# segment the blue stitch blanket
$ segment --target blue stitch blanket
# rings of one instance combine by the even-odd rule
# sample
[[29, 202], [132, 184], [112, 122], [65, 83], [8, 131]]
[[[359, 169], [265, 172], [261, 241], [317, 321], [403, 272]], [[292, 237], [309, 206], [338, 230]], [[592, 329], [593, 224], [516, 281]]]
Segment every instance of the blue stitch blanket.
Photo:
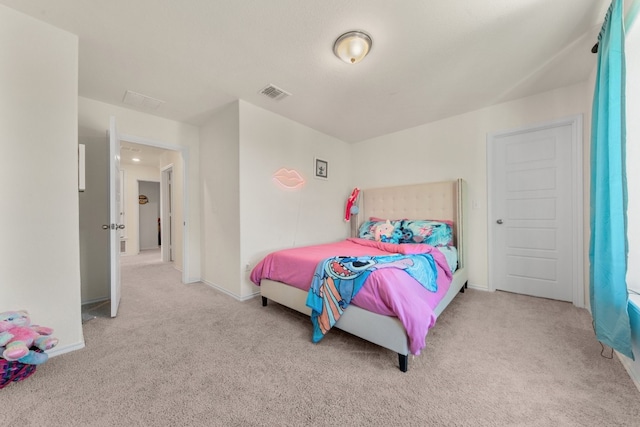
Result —
[[320, 262], [316, 268], [308, 295], [306, 305], [312, 309], [313, 342], [319, 342], [332, 326], [333, 327], [353, 298], [362, 287], [370, 274], [375, 270], [383, 268], [396, 268], [401, 269], [416, 280], [427, 290], [433, 292], [437, 291], [436, 279], [437, 275], [436, 265], [433, 258], [430, 254], [413, 254], [408, 255], [373, 256], [355, 257], [331, 257]]

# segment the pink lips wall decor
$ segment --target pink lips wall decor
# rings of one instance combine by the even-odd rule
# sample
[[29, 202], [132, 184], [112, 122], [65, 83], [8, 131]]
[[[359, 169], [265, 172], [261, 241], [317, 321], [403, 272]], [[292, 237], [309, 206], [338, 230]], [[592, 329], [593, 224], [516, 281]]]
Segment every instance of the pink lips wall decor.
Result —
[[295, 170], [291, 169], [281, 168], [273, 174], [273, 180], [281, 186], [286, 189], [294, 189], [299, 188], [303, 186], [305, 182], [304, 178]]

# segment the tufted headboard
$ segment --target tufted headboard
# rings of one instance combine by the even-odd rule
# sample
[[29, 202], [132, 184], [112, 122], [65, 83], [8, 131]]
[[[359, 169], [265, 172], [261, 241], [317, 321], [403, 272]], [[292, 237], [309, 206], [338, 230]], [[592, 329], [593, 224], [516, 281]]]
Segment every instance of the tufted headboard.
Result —
[[358, 201], [359, 213], [351, 217], [351, 236], [357, 237], [359, 226], [371, 217], [376, 217], [386, 219], [415, 219], [448, 220], [453, 221], [454, 243], [458, 250], [459, 266], [464, 266], [465, 247], [464, 242], [464, 213], [466, 202], [466, 182], [460, 179], [453, 181], [436, 182], [361, 190]]

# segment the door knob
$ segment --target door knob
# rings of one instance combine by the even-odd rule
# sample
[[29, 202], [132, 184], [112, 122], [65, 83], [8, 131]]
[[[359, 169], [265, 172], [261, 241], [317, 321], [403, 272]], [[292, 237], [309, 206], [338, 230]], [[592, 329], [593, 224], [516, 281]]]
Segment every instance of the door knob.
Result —
[[495, 222], [497, 222], [497, 224], [503, 224], [503, 220], [501, 219], [499, 219]]
[[110, 224], [104, 224], [103, 226], [102, 224], [102, 229], [106, 230], [111, 229], [124, 229], [126, 225], [122, 224], [114, 224], [108, 225]]

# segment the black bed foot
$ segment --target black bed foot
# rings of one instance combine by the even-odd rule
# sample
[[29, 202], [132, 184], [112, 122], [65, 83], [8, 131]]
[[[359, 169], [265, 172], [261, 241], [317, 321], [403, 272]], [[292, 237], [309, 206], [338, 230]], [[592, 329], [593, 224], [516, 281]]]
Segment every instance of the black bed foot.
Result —
[[265, 307], [267, 306], [268, 299], [266, 297], [262, 296], [261, 299], [262, 297], [262, 306]]
[[405, 355], [398, 353], [399, 359], [399, 369], [403, 372], [407, 372], [408, 368], [408, 355]]
[[460, 293], [464, 293], [465, 291], [465, 289], [467, 289], [468, 282], [464, 282], [466, 283], [461, 287], [460, 292]]

